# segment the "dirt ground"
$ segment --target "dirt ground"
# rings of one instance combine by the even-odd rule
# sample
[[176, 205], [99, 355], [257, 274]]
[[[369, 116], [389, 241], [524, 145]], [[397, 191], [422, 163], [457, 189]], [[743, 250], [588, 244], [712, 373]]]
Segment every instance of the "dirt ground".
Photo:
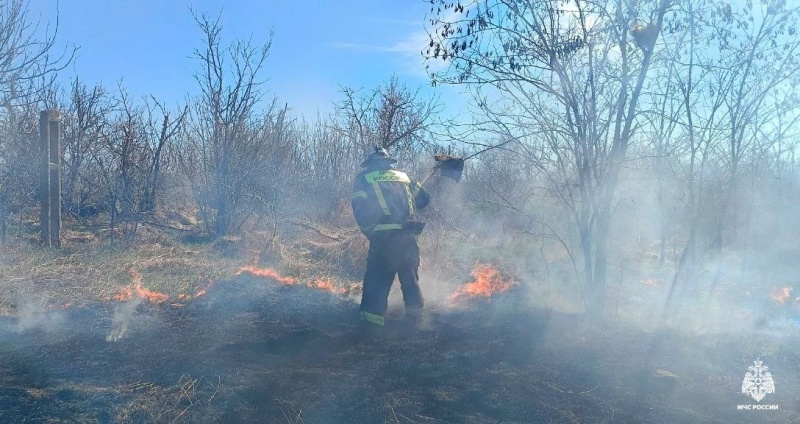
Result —
[[[583, 316], [532, 308], [519, 288], [490, 300], [474, 301], [457, 308], [435, 307], [416, 329], [407, 325], [398, 317], [391, 317], [384, 334], [366, 339], [354, 337], [357, 302], [305, 286], [283, 286], [259, 277], [241, 276], [215, 285], [208, 294], [181, 307], [135, 302], [101, 302], [59, 310], [0, 318], [0, 423], [115, 423], [119, 422], [194, 423], [264, 422], [279, 423], [710, 423], [800, 422], [800, 353], [797, 335], [755, 330], [734, 334], [701, 334], [647, 331], [620, 323], [587, 321]], [[777, 410], [737, 410], [737, 405], [757, 404], [741, 392], [742, 377], [758, 357], [770, 368], [777, 389], [758, 404], [779, 405]]]

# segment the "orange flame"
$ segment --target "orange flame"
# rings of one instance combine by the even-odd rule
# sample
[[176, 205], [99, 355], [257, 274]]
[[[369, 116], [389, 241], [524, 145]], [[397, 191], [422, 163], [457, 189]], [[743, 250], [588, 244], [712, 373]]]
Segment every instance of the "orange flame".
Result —
[[771, 297], [774, 302], [779, 305], [785, 305], [791, 297], [792, 292], [792, 288], [788, 287], [784, 287], [773, 290]]
[[207, 284], [196, 292], [194, 296], [186, 295], [182, 295], [184, 296], [188, 299], [201, 297], [205, 295], [210, 288], [214, 285], [214, 281], [210, 280], [209, 280]]
[[268, 278], [272, 279], [284, 285], [295, 285], [302, 284], [308, 287], [331, 292], [338, 294], [345, 294], [346, 290], [335, 286], [332, 280], [324, 279], [307, 282], [303, 284], [295, 278], [282, 276], [275, 270], [271, 268], [260, 268], [252, 266], [247, 266], [240, 269], [235, 275], [238, 276], [244, 273], [248, 273], [254, 276]]
[[331, 280], [317, 280], [306, 284], [307, 286], [339, 294], [346, 294], [346, 289], [336, 287]]
[[279, 274], [276, 270], [269, 268], [260, 268], [253, 266], [247, 266], [240, 269], [235, 275], [238, 276], [244, 273], [248, 273], [254, 276], [259, 277], [270, 278], [275, 280], [282, 284], [287, 285], [291, 285], [296, 284], [296, 280], [291, 277], [284, 277]]
[[450, 302], [454, 303], [464, 298], [471, 299], [469, 298], [484, 297], [488, 298], [500, 293], [508, 291], [516, 282], [508, 280], [504, 280], [498, 270], [487, 264], [476, 264], [475, 268], [470, 273], [476, 280], [459, 288], [450, 297]]
[[111, 298], [115, 300], [123, 302], [128, 301], [134, 298], [140, 298], [152, 303], [160, 304], [169, 299], [169, 295], [159, 292], [153, 291], [142, 286], [142, 278], [136, 269], [132, 268], [129, 271], [133, 281], [130, 285], [126, 287], [119, 293]]

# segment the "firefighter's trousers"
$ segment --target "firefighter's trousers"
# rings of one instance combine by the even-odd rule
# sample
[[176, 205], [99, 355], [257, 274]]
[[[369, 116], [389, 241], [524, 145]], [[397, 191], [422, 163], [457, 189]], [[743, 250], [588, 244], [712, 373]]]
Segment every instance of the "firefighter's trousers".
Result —
[[384, 318], [388, 305], [388, 297], [396, 274], [400, 282], [406, 311], [407, 314], [417, 314], [423, 308], [424, 302], [418, 283], [418, 270], [420, 262], [419, 249], [414, 234], [406, 230], [390, 230], [374, 234], [370, 240], [360, 311], [360, 320], [380, 326], [384, 325]]

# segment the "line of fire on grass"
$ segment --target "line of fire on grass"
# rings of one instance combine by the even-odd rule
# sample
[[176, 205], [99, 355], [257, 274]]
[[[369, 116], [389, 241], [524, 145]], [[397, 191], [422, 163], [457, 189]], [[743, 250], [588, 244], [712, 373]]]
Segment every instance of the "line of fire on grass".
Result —
[[[449, 298], [451, 307], [476, 298], [489, 298], [508, 291], [518, 283], [510, 279], [504, 278], [499, 270], [489, 264], [477, 263], [471, 272], [474, 280], [457, 289]], [[283, 276], [271, 268], [260, 268], [251, 266], [240, 268], [236, 275], [238, 276], [245, 273], [258, 277], [268, 278], [286, 286], [297, 285], [304, 285], [308, 287], [339, 294], [346, 294], [348, 290], [334, 286], [330, 280], [317, 280], [303, 282], [293, 277]]]
[[[471, 272], [474, 280], [460, 287], [449, 298], [449, 306], [456, 306], [477, 298], [490, 298], [502, 293], [507, 292], [518, 283], [512, 279], [504, 278], [498, 269], [489, 264], [477, 263]], [[169, 306], [178, 307], [185, 306], [187, 302], [205, 295], [216, 282], [210, 281], [191, 294], [183, 293], [179, 294], [173, 299], [168, 294], [149, 289], [143, 286], [142, 277], [136, 268], [131, 268], [129, 272], [132, 282], [118, 293], [112, 296], [110, 300], [125, 302], [135, 299], [140, 299], [150, 303], [159, 305], [169, 302]], [[270, 279], [284, 286], [302, 286], [341, 295], [354, 291], [358, 288], [350, 286], [350, 290], [335, 285], [331, 279], [319, 279], [308, 281], [302, 281], [294, 277], [281, 275], [278, 271], [272, 268], [261, 268], [253, 266], [245, 266], [236, 271], [235, 276], [246, 274], [256, 277]]]
[[[135, 268], [130, 268], [129, 271], [132, 281], [129, 285], [125, 287], [117, 294], [111, 296], [110, 300], [125, 302], [136, 299], [140, 299], [153, 304], [160, 305], [165, 303], [171, 300], [170, 295], [143, 287], [142, 276]], [[183, 307], [189, 301], [204, 296], [208, 290], [215, 282], [209, 280], [205, 285], [200, 288], [193, 294], [182, 293], [177, 295], [175, 300], [169, 303], [170, 306], [177, 307]]]
[[168, 295], [164, 293], [153, 291], [142, 286], [142, 275], [136, 269], [132, 268], [128, 271], [132, 279], [132, 283], [124, 288], [117, 294], [111, 297], [112, 299], [122, 302], [128, 301], [136, 298], [140, 298], [152, 303], [160, 304], [169, 299]]
[[304, 283], [293, 277], [288, 277], [280, 275], [277, 271], [271, 268], [261, 268], [253, 266], [242, 267], [235, 275], [239, 276], [243, 274], [248, 274], [256, 277], [269, 278], [283, 285], [289, 286], [294, 285], [304, 285], [310, 288], [313, 288], [341, 295], [346, 294], [347, 290], [334, 285], [332, 280], [328, 279], [319, 279], [311, 281], [307, 281]]
[[[206, 295], [215, 282], [210, 280], [193, 294], [185, 293], [180, 293], [173, 299], [168, 294], [152, 290], [143, 286], [141, 274], [135, 268], [130, 268], [129, 273], [133, 282], [108, 299], [123, 302], [140, 299], [153, 304], [160, 305], [172, 300], [169, 305], [175, 307], [183, 307], [188, 302]], [[286, 277], [279, 274], [276, 270], [269, 268], [259, 268], [251, 266], [241, 268], [235, 275], [249, 274], [256, 277], [269, 278], [282, 285], [296, 285], [301, 284], [311, 288], [327, 291], [335, 294], [342, 295], [348, 293], [346, 289], [335, 286], [331, 279], [320, 279], [303, 283], [293, 277]]]

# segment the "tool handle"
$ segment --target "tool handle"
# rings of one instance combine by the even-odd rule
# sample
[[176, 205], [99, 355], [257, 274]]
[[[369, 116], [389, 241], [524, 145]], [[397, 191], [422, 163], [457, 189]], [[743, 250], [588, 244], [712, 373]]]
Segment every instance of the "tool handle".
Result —
[[424, 187], [426, 183], [430, 180], [430, 178], [434, 176], [438, 170], [441, 165], [441, 162], [438, 162], [434, 167], [432, 171], [420, 184], [421, 187]]

